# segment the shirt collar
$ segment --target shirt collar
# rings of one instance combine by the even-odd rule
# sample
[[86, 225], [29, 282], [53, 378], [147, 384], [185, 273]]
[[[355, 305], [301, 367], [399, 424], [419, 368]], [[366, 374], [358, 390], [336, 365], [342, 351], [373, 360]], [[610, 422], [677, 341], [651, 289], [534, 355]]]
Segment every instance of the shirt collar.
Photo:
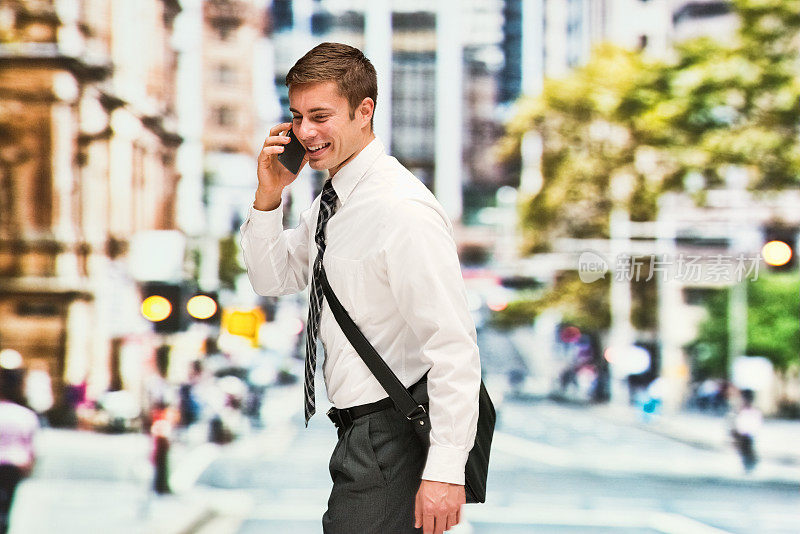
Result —
[[338, 171], [332, 178], [332, 184], [338, 198], [343, 205], [355, 187], [373, 165], [377, 158], [385, 153], [384, 147], [381, 141], [376, 137], [365, 146], [355, 157]]

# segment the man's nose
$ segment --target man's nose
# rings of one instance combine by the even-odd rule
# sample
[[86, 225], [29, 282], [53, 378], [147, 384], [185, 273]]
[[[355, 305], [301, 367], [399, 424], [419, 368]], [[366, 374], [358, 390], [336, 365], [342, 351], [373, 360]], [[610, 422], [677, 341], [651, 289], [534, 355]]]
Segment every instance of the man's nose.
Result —
[[305, 142], [305, 141], [313, 138], [316, 132], [311, 124], [307, 121], [301, 121], [296, 129], [295, 134], [301, 141]]

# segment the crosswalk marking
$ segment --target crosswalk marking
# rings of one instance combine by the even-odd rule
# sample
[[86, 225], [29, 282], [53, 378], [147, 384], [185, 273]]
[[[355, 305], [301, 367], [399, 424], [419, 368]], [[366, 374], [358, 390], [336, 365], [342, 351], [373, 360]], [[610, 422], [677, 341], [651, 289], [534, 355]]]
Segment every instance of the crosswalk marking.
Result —
[[[581, 527], [592, 528], [647, 528], [663, 534], [732, 534], [729, 532], [700, 522], [678, 514], [630, 509], [607, 510], [551, 507], [544, 509], [529, 509], [502, 507], [488, 505], [468, 506], [464, 508], [463, 516], [465, 524], [462, 530], [468, 528], [470, 524], [485, 523], [513, 525]], [[255, 520], [284, 521], [318, 521], [323, 511], [319, 505], [299, 502], [287, 503], [259, 504], [248, 519]]]
[[495, 432], [493, 439], [493, 446], [494, 450], [498, 450], [532, 460], [554, 466], [563, 467], [571, 465], [575, 462], [572, 455], [559, 448], [521, 438], [502, 432]]
[[651, 528], [655, 529], [664, 534], [732, 534], [728, 531], [719, 529], [681, 515], [668, 513], [657, 513], [651, 515]]
[[185, 491], [194, 485], [203, 472], [220, 456], [220, 448], [217, 444], [207, 443], [190, 450], [174, 468], [169, 478], [170, 487], [173, 491], [180, 492]]

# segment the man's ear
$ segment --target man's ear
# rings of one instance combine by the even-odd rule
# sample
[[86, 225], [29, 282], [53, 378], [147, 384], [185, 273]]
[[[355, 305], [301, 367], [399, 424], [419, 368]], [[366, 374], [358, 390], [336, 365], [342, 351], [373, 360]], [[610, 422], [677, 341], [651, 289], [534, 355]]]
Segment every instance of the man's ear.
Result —
[[372, 119], [374, 111], [375, 104], [372, 98], [366, 96], [362, 101], [357, 110], [356, 115], [360, 122], [362, 128], [367, 125], [369, 125]]

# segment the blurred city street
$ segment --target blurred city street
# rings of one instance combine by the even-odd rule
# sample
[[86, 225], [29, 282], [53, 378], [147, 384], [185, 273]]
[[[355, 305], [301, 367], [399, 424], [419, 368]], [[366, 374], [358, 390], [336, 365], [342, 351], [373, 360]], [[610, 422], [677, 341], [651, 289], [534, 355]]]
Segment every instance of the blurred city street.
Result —
[[[327, 416], [322, 371], [316, 373], [317, 414], [305, 429], [303, 411], [306, 340], [330, 347], [330, 388], [340, 409], [360, 404], [335, 396], [343, 391], [364, 402], [371, 376], [353, 386], [360, 365], [313, 289], [320, 263], [360, 329], [373, 318], [380, 356], [415, 377], [440, 364], [477, 379], [478, 361], [456, 365], [455, 358], [473, 354], [471, 316], [477, 332], [482, 377], [497, 409], [486, 504], [468, 505], [454, 534], [798, 534], [800, 524], [800, 0], [30, 0], [0, 0], [0, 534], [204, 534], [319, 533], [332, 482], [327, 468], [337, 435]], [[330, 42], [360, 59], [334, 76], [295, 78], [300, 58]], [[424, 259], [426, 233], [398, 225], [406, 188], [435, 210], [438, 243]], [[321, 191], [361, 153], [380, 165], [356, 163], [351, 185], [335, 190], [323, 212]], [[296, 102], [336, 82], [337, 116]], [[413, 323], [431, 306], [431, 339], [452, 330], [462, 342], [429, 344]], [[307, 163], [287, 172], [279, 163], [288, 134]], [[380, 207], [350, 232], [345, 213]], [[392, 167], [409, 187], [374, 187], [370, 181], [396, 178]], [[336, 55], [322, 51], [320, 73], [332, 66]], [[404, 253], [390, 263], [392, 241], [403, 241]], [[382, 201], [361, 196], [373, 190], [392, 194]], [[447, 286], [449, 298], [439, 298], [427, 289]], [[439, 313], [439, 302], [451, 303], [454, 314]]]
[[[467, 506], [459, 533], [573, 533], [784, 534], [795, 532], [799, 520], [800, 455], [793, 445], [800, 437], [800, 425], [767, 421], [763, 436], [765, 455], [753, 474], [745, 475], [728, 437], [724, 417], [680, 414], [643, 423], [632, 407], [560, 403], [545, 399], [519, 399], [507, 394], [504, 403], [498, 404], [499, 422], [492, 455], [487, 504]], [[325, 416], [313, 418], [308, 429], [302, 429], [301, 384], [270, 388], [264, 400], [264, 427], [226, 445], [207, 444], [188, 435], [171, 451], [172, 482], [177, 494], [160, 496], [151, 495], [151, 439], [141, 434], [115, 435], [47, 429], [40, 438], [41, 461], [34, 476], [21, 487], [13, 532], [18, 534], [99, 532], [219, 533], [241, 534], [267, 532], [318, 533], [330, 486], [326, 465], [335, 442], [335, 431]], [[484, 363], [516, 356], [511, 337], [485, 330], [481, 335]], [[785, 445], [770, 450], [767, 443]], [[486, 383], [500, 383], [490, 375]]]

